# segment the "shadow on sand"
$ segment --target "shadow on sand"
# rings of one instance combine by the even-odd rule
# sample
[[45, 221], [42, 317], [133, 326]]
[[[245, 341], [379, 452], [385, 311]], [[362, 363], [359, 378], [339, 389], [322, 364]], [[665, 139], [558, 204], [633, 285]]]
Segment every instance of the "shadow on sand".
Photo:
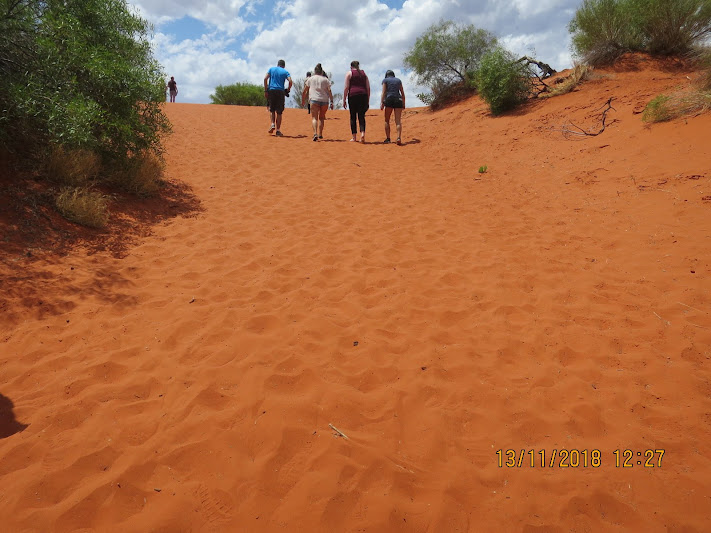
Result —
[[73, 249], [82, 248], [89, 255], [102, 252], [119, 259], [125, 256], [133, 247], [150, 234], [155, 225], [172, 218], [197, 216], [203, 209], [199, 199], [185, 183], [168, 180], [157, 197], [148, 199], [113, 193], [110, 205], [111, 217], [108, 227], [99, 231], [71, 223], [60, 216], [53, 207], [54, 191], [47, 183], [28, 179], [11, 182], [7, 179], [0, 181], [0, 314], [3, 318], [1, 330], [12, 327], [25, 317], [41, 318], [70, 311], [78, 297], [92, 296], [107, 304], [122, 306], [134, 305], [134, 298], [123, 292], [133, 283], [115, 270], [112, 262], [100, 265], [89, 274], [77, 270], [63, 258]]
[[0, 394], [0, 439], [9, 437], [26, 429], [28, 426], [17, 421], [13, 411], [14, 405], [12, 401], [4, 395]]

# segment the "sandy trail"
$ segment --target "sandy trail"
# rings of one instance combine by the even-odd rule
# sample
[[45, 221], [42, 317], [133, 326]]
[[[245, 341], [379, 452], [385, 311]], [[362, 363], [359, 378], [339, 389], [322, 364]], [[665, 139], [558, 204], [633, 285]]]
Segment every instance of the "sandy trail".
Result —
[[[0, 326], [0, 394], [13, 403], [16, 423], [0, 441], [0, 518], [14, 531], [547, 531], [711, 531], [711, 268], [711, 151], [708, 114], [645, 128], [638, 114], [655, 94], [690, 83], [687, 74], [642, 61], [634, 71], [609, 72], [568, 95], [535, 103], [509, 116], [492, 118], [477, 97], [435, 114], [422, 108], [405, 111], [404, 146], [350, 143], [347, 112], [329, 112], [323, 142], [313, 143], [305, 111], [286, 110], [281, 140], [269, 135], [265, 109], [178, 104], [165, 107], [176, 132], [168, 141], [168, 177], [189, 184], [202, 207], [195, 216], [162, 223], [122, 257], [76, 249], [64, 257], [4, 259], [2, 273], [42, 288], [41, 297], [25, 298], [8, 281], [2, 285], [5, 320]], [[561, 130], [570, 121], [592, 129], [610, 96], [616, 121], [597, 137], [566, 137]], [[382, 140], [382, 112], [368, 112], [368, 139]], [[521, 465], [500, 468], [496, 451], [512, 449]], [[558, 454], [562, 450], [580, 450], [580, 466], [567, 468]], [[633, 449], [632, 468], [616, 467], [615, 450]], [[647, 449], [655, 467], [643, 467]]]

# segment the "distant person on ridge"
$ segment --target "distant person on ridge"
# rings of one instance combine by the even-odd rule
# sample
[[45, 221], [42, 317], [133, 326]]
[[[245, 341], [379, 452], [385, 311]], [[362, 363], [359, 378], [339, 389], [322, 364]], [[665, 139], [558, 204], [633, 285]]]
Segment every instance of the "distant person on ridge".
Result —
[[397, 133], [397, 145], [401, 144], [402, 127], [401, 118], [402, 111], [405, 107], [405, 92], [401, 80], [397, 78], [392, 70], [388, 70], [382, 82], [381, 109], [385, 109], [384, 120], [385, 118], [385, 128], [386, 138], [383, 143], [390, 143], [390, 118], [393, 111], [394, 110]]
[[360, 131], [360, 142], [365, 144], [365, 134], [366, 124], [365, 115], [369, 107], [370, 93], [370, 86], [368, 76], [359, 67], [359, 61], [352, 61], [350, 71], [346, 74], [344, 86], [344, 94], [343, 105], [345, 110], [350, 104], [350, 122], [352, 137], [351, 141], [356, 141], [356, 118], [357, 118]]
[[331, 84], [329, 79], [324, 73], [320, 62], [314, 69], [313, 75], [306, 80], [304, 86], [304, 92], [302, 98], [302, 105], [305, 105], [306, 100], [310, 99], [313, 133], [314, 131], [313, 142], [323, 138], [323, 131], [326, 112], [330, 103], [331, 110], [333, 109], [334, 101], [331, 89]]
[[[310, 102], [307, 102], [307, 112], [310, 116], [311, 112], [311, 107]], [[307, 71], [306, 75], [306, 79], [310, 78], [312, 76], [312, 72], [311, 71]], [[303, 104], [303, 91], [302, 93], [302, 106]]]
[[170, 98], [170, 102], [174, 104], [178, 91], [177, 82], [175, 81], [173, 76], [170, 77], [172, 78], [168, 82], [166, 87], [169, 92]]
[[[264, 83], [265, 97], [267, 98], [271, 120], [271, 125], [268, 131], [271, 134], [276, 128], [276, 136], [283, 136], [280, 130], [282, 119], [282, 114], [285, 107], [285, 99], [288, 96], [293, 84], [290, 74], [285, 68], [285, 61], [280, 59], [276, 67], [271, 67], [268, 71], [264, 79]], [[289, 83], [288, 88], [284, 89], [284, 84], [287, 79]]]

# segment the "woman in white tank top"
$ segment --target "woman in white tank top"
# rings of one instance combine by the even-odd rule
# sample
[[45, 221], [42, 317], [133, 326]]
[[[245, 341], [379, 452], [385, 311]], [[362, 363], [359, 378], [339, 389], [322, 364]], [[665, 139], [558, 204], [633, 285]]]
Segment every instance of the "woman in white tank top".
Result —
[[302, 105], [306, 104], [307, 99], [310, 101], [313, 131], [314, 132], [313, 141], [317, 141], [323, 138], [323, 130], [325, 121], [325, 117], [330, 101], [330, 108], [333, 109], [333, 96], [331, 90], [331, 83], [324, 73], [320, 62], [314, 69], [313, 75], [306, 80], [304, 86], [304, 91], [302, 97]]

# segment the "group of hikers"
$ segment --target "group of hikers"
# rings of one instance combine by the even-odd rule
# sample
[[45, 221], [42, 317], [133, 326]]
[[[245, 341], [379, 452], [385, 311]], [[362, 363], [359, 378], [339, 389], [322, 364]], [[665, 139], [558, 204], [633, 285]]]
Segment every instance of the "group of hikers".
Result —
[[[343, 105], [344, 109], [350, 108], [350, 124], [352, 137], [349, 141], [356, 142], [358, 130], [360, 131], [360, 142], [365, 144], [366, 121], [365, 116], [369, 106], [371, 88], [368, 76], [360, 67], [358, 61], [352, 61], [344, 82]], [[331, 89], [331, 81], [325, 74], [319, 62], [312, 72], [307, 72], [303, 93], [301, 97], [302, 106], [306, 107], [311, 117], [313, 132], [313, 142], [322, 139], [326, 113], [328, 108], [334, 109], [334, 99]], [[282, 117], [286, 99], [294, 85], [291, 76], [285, 67], [285, 61], [280, 59], [275, 67], [269, 69], [264, 79], [264, 91], [271, 120], [269, 131], [277, 136], [283, 136], [281, 131]], [[385, 111], [385, 144], [390, 143], [390, 120], [393, 113], [397, 132], [396, 144], [401, 144], [402, 132], [401, 116], [405, 105], [405, 93], [401, 80], [397, 78], [392, 70], [388, 70], [382, 82], [380, 109]]]
[[[349, 141], [356, 142], [358, 130], [360, 133], [360, 142], [365, 144], [366, 119], [371, 93], [369, 78], [364, 71], [360, 69], [359, 61], [352, 61], [344, 82], [343, 105], [344, 109], [350, 109], [350, 125], [352, 137]], [[324, 72], [320, 62], [312, 72], [307, 72], [301, 102], [311, 116], [313, 132], [313, 142], [322, 139], [326, 113], [328, 108], [334, 109], [334, 97], [331, 90], [331, 82]], [[291, 75], [286, 69], [284, 60], [280, 59], [275, 67], [269, 69], [264, 79], [264, 91], [271, 120], [269, 132], [281, 137], [282, 114], [285, 108], [285, 102], [293, 86]], [[392, 70], [388, 70], [381, 84], [380, 109], [384, 111], [386, 144], [390, 143], [390, 120], [393, 114], [397, 132], [396, 144], [400, 145], [402, 136], [402, 112], [405, 107], [405, 93], [401, 80], [397, 78]], [[175, 102], [178, 91], [176, 80], [172, 76], [166, 87], [171, 102]]]

